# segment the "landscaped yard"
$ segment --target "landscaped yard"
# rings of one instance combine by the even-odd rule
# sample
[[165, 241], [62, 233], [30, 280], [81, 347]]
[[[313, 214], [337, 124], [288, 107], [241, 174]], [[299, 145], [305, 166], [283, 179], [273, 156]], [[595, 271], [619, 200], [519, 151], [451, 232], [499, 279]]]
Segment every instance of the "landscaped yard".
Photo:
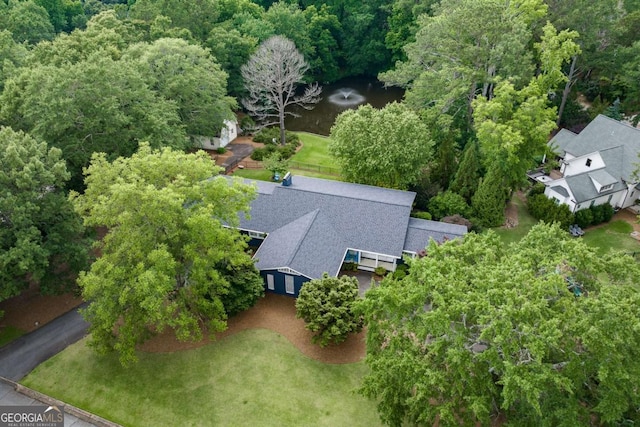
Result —
[[[611, 249], [622, 251], [629, 254], [640, 252], [640, 243], [629, 235], [634, 229], [627, 221], [615, 220], [597, 227], [588, 228], [585, 234], [582, 238], [586, 244], [595, 248], [599, 253], [603, 254], [607, 252]], [[518, 225], [513, 228], [509, 228], [501, 227], [494, 230], [500, 237], [505, 244], [513, 243], [518, 241], [528, 233], [529, 231], [537, 222], [528, 212], [524, 203], [519, 197], [514, 196], [511, 201], [516, 205], [518, 213]]]
[[121, 424], [135, 426], [188, 425], [241, 426], [247, 425], [272, 426], [373, 426], [380, 425], [374, 403], [358, 395], [355, 391], [367, 369], [363, 362], [348, 364], [325, 364], [304, 356], [282, 335], [266, 329], [250, 329], [230, 336], [212, 344], [193, 350], [164, 354], [141, 353], [140, 362], [127, 369], [121, 367], [115, 356], [100, 357], [85, 345], [85, 340], [75, 344], [37, 367], [22, 383], [27, 386]]
[[[301, 149], [291, 158], [291, 166], [290, 170], [292, 174], [306, 176], [336, 180], [340, 180], [339, 170], [336, 166], [335, 159], [329, 154], [328, 149], [329, 138], [323, 136], [302, 132], [297, 134], [299, 135], [303, 145]], [[234, 175], [250, 179], [261, 180], [267, 181], [271, 179], [271, 173], [263, 169], [237, 169], [234, 173]]]

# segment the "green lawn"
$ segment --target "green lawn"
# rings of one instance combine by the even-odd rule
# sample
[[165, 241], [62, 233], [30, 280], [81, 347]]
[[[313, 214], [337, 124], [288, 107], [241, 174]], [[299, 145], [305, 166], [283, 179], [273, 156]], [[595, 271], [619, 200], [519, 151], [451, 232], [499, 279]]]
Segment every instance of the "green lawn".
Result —
[[[291, 166], [290, 170], [293, 175], [298, 175], [328, 179], [335, 180], [341, 180], [335, 159], [328, 153], [328, 146], [329, 138], [322, 136], [303, 132], [298, 134], [303, 144], [302, 148], [291, 158]], [[271, 173], [263, 169], [248, 169], [240, 170], [236, 169], [234, 175], [250, 179], [261, 180], [267, 181], [271, 180]]]
[[380, 426], [374, 403], [354, 393], [367, 369], [364, 363], [337, 365], [324, 364], [304, 356], [284, 337], [272, 331], [261, 329], [244, 331], [198, 349], [167, 354], [141, 354], [139, 363], [127, 369], [121, 367], [115, 356], [100, 357], [85, 345], [85, 340], [75, 344], [37, 367], [22, 383], [27, 386], [126, 426], [193, 425], [237, 426], [299, 426], [304, 425], [327, 426]]
[[589, 245], [596, 248], [599, 253], [606, 253], [610, 248], [628, 253], [640, 252], [640, 242], [630, 237], [630, 233], [633, 231], [633, 227], [628, 223], [624, 221], [613, 221], [598, 228], [591, 229], [587, 229], [585, 235], [581, 238]]
[[336, 167], [336, 161], [334, 157], [330, 155], [328, 150], [329, 138], [314, 134], [302, 132], [298, 134], [302, 142], [303, 146], [291, 159], [292, 161], [305, 163], [334, 168]]
[[496, 228], [494, 230], [500, 237], [502, 241], [506, 244], [514, 243], [522, 239], [537, 222], [538, 221], [529, 214], [522, 200], [518, 197], [514, 196], [511, 201], [516, 205], [518, 212], [518, 224], [516, 227], [508, 229], [504, 227]]
[[[628, 253], [640, 252], [640, 243], [629, 235], [633, 230], [632, 226], [626, 222], [621, 220], [608, 223], [596, 228], [587, 229], [585, 234], [582, 238], [586, 244], [595, 248], [599, 253], [603, 254], [607, 252], [611, 249], [622, 251]], [[510, 229], [502, 227], [493, 229], [500, 237], [505, 244], [513, 243], [518, 241], [528, 233], [528, 231], [538, 222], [528, 212], [523, 202], [517, 197], [513, 197], [512, 201], [515, 203], [518, 209], [518, 226]]]

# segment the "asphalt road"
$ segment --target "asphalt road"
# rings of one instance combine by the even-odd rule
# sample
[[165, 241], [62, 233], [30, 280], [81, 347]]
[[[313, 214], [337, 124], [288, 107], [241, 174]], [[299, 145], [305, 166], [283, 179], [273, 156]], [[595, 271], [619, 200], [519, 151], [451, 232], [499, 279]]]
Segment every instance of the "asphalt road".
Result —
[[[16, 381], [20, 380], [38, 365], [64, 349], [69, 345], [76, 342], [86, 335], [89, 325], [75, 309], [65, 314], [29, 333], [0, 348], [0, 376]], [[86, 303], [80, 306], [84, 307]]]

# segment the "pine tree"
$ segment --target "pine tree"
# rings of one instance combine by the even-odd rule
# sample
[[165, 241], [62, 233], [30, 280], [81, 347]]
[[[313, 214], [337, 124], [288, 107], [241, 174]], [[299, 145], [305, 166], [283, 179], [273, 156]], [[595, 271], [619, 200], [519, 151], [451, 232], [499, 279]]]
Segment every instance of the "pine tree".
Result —
[[467, 143], [463, 152], [457, 171], [449, 189], [465, 198], [470, 204], [473, 196], [478, 188], [481, 171], [480, 155], [477, 141], [474, 140]]

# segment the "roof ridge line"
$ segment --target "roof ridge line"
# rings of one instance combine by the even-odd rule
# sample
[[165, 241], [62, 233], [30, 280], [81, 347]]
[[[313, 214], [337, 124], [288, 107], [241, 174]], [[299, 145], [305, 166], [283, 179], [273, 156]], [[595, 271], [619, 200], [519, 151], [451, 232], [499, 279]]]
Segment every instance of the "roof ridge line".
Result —
[[291, 256], [287, 261], [287, 265], [290, 265], [295, 257], [302, 243], [305, 239], [310, 230], [311, 226], [315, 221], [319, 212], [320, 212], [320, 208], [316, 208], [316, 209], [305, 214], [297, 218], [293, 221], [289, 222], [290, 224], [307, 216], [311, 214], [313, 215], [309, 223], [301, 237], [298, 241], [293, 251], [291, 251]]
[[[413, 203], [411, 205], [396, 203], [386, 202], [372, 199], [356, 197], [351, 197], [343, 195], [328, 193], [317, 191], [312, 191], [304, 189], [297, 188], [291, 187], [283, 187], [287, 189], [286, 191], [292, 191], [307, 192], [311, 193], [343, 198], [355, 200], [359, 200], [368, 201], [381, 204], [393, 206], [407, 206], [411, 207]], [[393, 190], [408, 193], [413, 193], [414, 195], [413, 199], [415, 200], [416, 193], [414, 192], [402, 190]], [[276, 188], [281, 188], [281, 186], [277, 186]], [[393, 189], [385, 189], [387, 190], [391, 190]], [[385, 187], [378, 187], [383, 188]]]

